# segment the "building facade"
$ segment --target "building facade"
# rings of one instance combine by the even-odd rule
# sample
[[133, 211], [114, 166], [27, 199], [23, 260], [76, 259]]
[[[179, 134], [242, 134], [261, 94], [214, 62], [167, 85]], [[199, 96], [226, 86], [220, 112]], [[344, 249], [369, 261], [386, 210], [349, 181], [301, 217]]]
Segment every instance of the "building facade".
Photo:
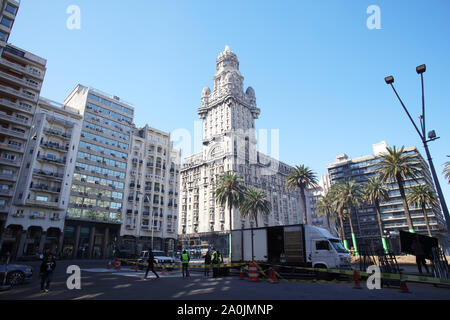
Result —
[[83, 118], [82, 128], [75, 162], [75, 169], [68, 210], [66, 219], [63, 249], [63, 257], [74, 258], [91, 258], [108, 257], [114, 252], [116, 243], [120, 236], [128, 160], [134, 127], [133, 123], [134, 107], [116, 97], [79, 84], [66, 99], [64, 104], [79, 111]]
[[19, 242], [26, 230], [19, 227], [6, 229], [6, 222], [9, 214], [15, 214], [13, 199], [19, 201], [15, 196], [19, 178], [25, 169], [25, 162], [27, 147], [32, 136], [34, 116], [37, 111], [40, 92], [46, 69], [46, 60], [8, 43], [3, 49], [0, 60], [0, 243], [10, 242]]
[[310, 221], [312, 225], [324, 228], [328, 230], [333, 234], [337, 235], [334, 222], [333, 219], [329, 219], [326, 215], [322, 215], [317, 212], [316, 208], [316, 204], [318, 200], [325, 196], [328, 192], [330, 187], [330, 180], [328, 175], [323, 175], [318, 183], [318, 186], [315, 188], [311, 188], [306, 191], [306, 202], [308, 217], [308, 221]]
[[65, 216], [70, 193], [74, 168], [75, 152], [80, 134], [82, 117], [76, 110], [72, 110], [62, 105], [44, 98], [40, 98], [33, 120], [30, 137], [24, 152], [22, 166], [13, 199], [13, 204], [10, 208], [6, 224], [6, 232], [3, 245], [3, 249], [14, 253], [17, 257], [28, 256], [43, 252], [48, 249], [58, 253], [62, 246], [62, 240]]
[[173, 144], [170, 140], [170, 134], [150, 127], [146, 125], [143, 129], [134, 129], [128, 162], [127, 177], [125, 192], [126, 199], [123, 212], [123, 221], [121, 233], [122, 239], [122, 250], [126, 250], [134, 253], [151, 248], [165, 251], [169, 254], [173, 254], [177, 238], [178, 224], [178, 195], [180, 168], [180, 151], [173, 148]]
[[[362, 184], [366, 182], [368, 178], [377, 175], [378, 164], [380, 161], [379, 155], [386, 152], [388, 147], [387, 142], [383, 142], [373, 145], [373, 155], [356, 158], [350, 158], [345, 154], [338, 155], [335, 162], [328, 165], [328, 170], [331, 182], [333, 184], [343, 181], [353, 180]], [[399, 230], [408, 231], [408, 227], [400, 194], [398, 187], [396, 183], [389, 183], [387, 187], [389, 191], [389, 201], [380, 203], [383, 226], [386, 233], [390, 240], [390, 247], [394, 249], [398, 252], [399, 248], [398, 233]], [[358, 245], [379, 248], [381, 244], [380, 234], [378, 224], [375, 207], [373, 205], [363, 204], [362, 208], [355, 208], [355, 212], [353, 216], [353, 222], [358, 243]], [[412, 146], [405, 148], [405, 154], [412, 154], [421, 168], [419, 176], [415, 180], [411, 178], [406, 179], [405, 184], [405, 192], [410, 187], [419, 184], [428, 184], [434, 191], [434, 186], [428, 166], [416, 147]], [[439, 208], [427, 208], [427, 214], [430, 223], [433, 236], [442, 239], [445, 235], [446, 231], [444, 218]], [[416, 232], [427, 235], [427, 230], [423, 214], [422, 209], [411, 205], [409, 207], [414, 227]], [[347, 239], [351, 239], [351, 235], [349, 223], [345, 222], [345, 232]]]
[[[256, 104], [255, 90], [250, 87], [244, 92], [244, 79], [239, 70], [239, 62], [237, 56], [227, 46], [217, 59], [213, 91], [208, 87], [203, 88], [201, 103], [198, 113], [203, 122], [203, 151], [185, 159], [181, 172], [180, 198], [181, 202], [179, 228], [179, 233], [183, 247], [200, 247], [205, 248], [210, 245], [221, 246], [223, 254], [228, 255], [228, 245], [224, 243], [230, 230], [229, 211], [216, 203], [215, 190], [219, 178], [225, 172], [234, 172], [243, 179], [245, 186], [254, 186], [265, 190], [272, 203], [272, 213], [258, 220], [258, 226], [268, 226], [300, 223], [301, 216], [298, 191], [285, 190], [286, 179], [291, 167], [271, 157], [257, 151], [257, 144], [255, 130], [255, 121], [261, 113]], [[249, 227], [255, 223], [249, 219], [243, 219], [237, 209], [233, 209], [231, 221], [232, 229], [239, 229]]]
[[8, 42], [9, 37], [20, 5], [20, 1], [12, 0], [0, 0], [0, 57], [2, 53]]

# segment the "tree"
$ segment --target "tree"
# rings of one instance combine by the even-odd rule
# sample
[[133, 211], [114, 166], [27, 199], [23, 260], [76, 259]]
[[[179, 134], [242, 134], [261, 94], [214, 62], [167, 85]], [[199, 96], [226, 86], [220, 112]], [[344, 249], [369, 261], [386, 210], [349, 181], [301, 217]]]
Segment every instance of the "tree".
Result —
[[229, 254], [231, 259], [231, 241], [232, 221], [232, 210], [234, 207], [238, 208], [241, 204], [244, 198], [244, 193], [245, 189], [243, 185], [242, 179], [233, 172], [226, 172], [220, 177], [215, 193], [217, 203], [224, 207], [228, 206], [229, 212], [229, 225], [230, 229], [229, 240], [229, 247], [230, 249]]
[[[240, 207], [240, 212], [242, 217], [245, 218], [249, 217], [253, 218], [255, 222], [255, 226], [258, 227], [258, 215], [268, 215], [271, 210], [271, 203], [266, 194], [263, 190], [257, 188], [251, 187], [245, 191], [244, 195], [244, 199]], [[253, 231], [253, 224], [251, 230], [252, 236], [252, 262], [254, 259], [254, 254]]]
[[300, 198], [303, 211], [304, 214], [303, 219], [303, 223], [306, 225], [308, 222], [307, 218], [306, 201], [306, 194], [305, 196], [306, 189], [318, 187], [318, 182], [316, 174], [309, 168], [303, 165], [293, 168], [287, 178], [286, 185], [288, 189], [296, 190], [299, 189], [300, 193]]
[[[445, 163], [445, 167], [443, 172], [445, 176], [445, 177], [448, 181], [449, 185], [450, 183], [450, 161]], [[449, 157], [450, 157], [450, 156], [446, 156]]]
[[363, 194], [363, 200], [366, 202], [374, 205], [376, 209], [379, 229], [380, 235], [382, 242], [383, 247], [386, 253], [390, 252], [389, 251], [384, 233], [383, 223], [381, 217], [380, 202], [387, 201], [389, 200], [389, 195], [388, 190], [385, 186], [380, 180], [379, 178], [375, 177], [370, 177], [364, 187]]
[[339, 206], [348, 210], [348, 218], [351, 230], [352, 240], [355, 251], [357, 255], [359, 254], [357, 245], [356, 236], [354, 231], [353, 220], [353, 208], [359, 206], [360, 206], [362, 197], [360, 185], [354, 181], [343, 181], [337, 184], [336, 201], [339, 205]]
[[347, 215], [344, 211], [344, 202], [340, 201], [339, 192], [339, 184], [335, 184], [331, 186], [327, 196], [330, 196], [331, 205], [333, 209], [332, 214], [331, 212], [330, 217], [339, 220], [339, 232], [341, 239], [344, 243], [344, 247], [348, 250], [348, 243], [345, 237], [345, 230], [344, 221], [347, 217]]
[[331, 218], [331, 213], [333, 210], [332, 200], [330, 192], [326, 195], [317, 200], [315, 207], [318, 216], [322, 216], [326, 217], [329, 231], [331, 232], [330, 220]]
[[414, 186], [408, 189], [410, 191], [407, 195], [407, 200], [410, 205], [414, 205], [417, 207], [422, 209], [429, 237], [432, 237], [431, 230], [427, 214], [426, 207], [427, 205], [433, 208], [439, 207], [439, 203], [438, 203], [436, 194], [428, 185], [424, 184], [420, 185]]
[[381, 161], [378, 170], [380, 175], [380, 179], [384, 184], [395, 182], [397, 183], [400, 193], [409, 229], [410, 232], [415, 233], [415, 232], [408, 205], [406, 198], [404, 184], [406, 179], [416, 177], [420, 171], [419, 165], [413, 154], [408, 154], [404, 151], [404, 147], [398, 150], [395, 146], [392, 148], [387, 147], [387, 152], [381, 155], [380, 154]]

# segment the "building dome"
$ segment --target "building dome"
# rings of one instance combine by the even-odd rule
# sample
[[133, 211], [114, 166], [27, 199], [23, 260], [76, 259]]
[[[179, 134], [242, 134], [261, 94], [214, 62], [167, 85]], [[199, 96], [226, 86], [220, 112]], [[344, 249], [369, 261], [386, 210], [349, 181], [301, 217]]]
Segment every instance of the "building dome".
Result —
[[250, 97], [254, 98], [256, 95], [255, 96], [255, 91], [252, 87], [248, 87], [246, 91], [246, 94]]
[[211, 93], [211, 91], [209, 87], [207, 86], [203, 88], [202, 93], [202, 97], [206, 97], [210, 95]]

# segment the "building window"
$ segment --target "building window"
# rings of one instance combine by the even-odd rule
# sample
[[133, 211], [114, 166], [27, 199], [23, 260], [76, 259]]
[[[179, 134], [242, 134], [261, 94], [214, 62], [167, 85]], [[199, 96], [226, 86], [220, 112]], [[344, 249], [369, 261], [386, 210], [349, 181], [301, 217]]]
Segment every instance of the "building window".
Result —
[[11, 4], [7, 4], [5, 8], [6, 11], [14, 15], [16, 15], [17, 11], [18, 8], [10, 5]]
[[13, 20], [9, 19], [10, 18], [3, 17], [0, 22], [3, 25], [9, 28], [11, 28], [13, 23]]

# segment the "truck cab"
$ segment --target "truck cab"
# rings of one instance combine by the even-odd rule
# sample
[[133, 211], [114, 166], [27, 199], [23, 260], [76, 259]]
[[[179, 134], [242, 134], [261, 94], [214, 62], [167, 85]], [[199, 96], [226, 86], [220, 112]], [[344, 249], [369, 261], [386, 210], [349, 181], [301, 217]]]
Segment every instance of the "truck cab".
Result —
[[342, 244], [340, 239], [335, 237], [326, 229], [307, 225], [309, 226], [305, 226], [306, 254], [308, 261], [314, 268], [341, 269], [351, 269], [351, 260], [350, 255]]

